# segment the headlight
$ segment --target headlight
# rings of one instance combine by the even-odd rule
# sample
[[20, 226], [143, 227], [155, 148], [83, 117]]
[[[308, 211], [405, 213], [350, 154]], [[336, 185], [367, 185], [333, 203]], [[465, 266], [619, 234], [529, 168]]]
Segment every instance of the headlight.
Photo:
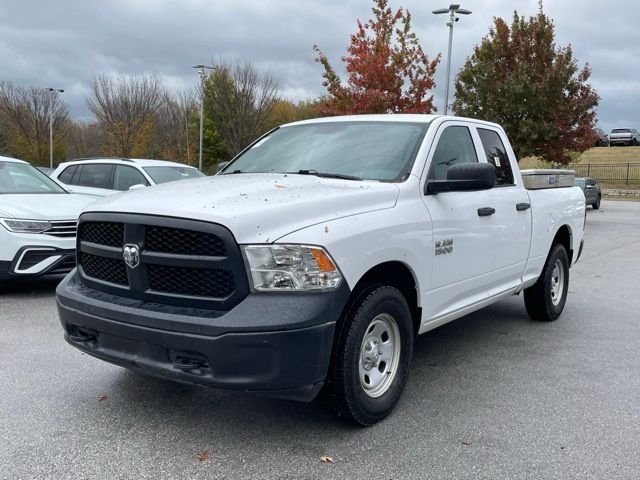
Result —
[[0, 224], [1, 224], [10, 231], [16, 233], [43, 233], [52, 229], [52, 225], [48, 221], [28, 220], [0, 219]]
[[254, 289], [260, 291], [283, 291], [296, 290], [300, 291], [333, 289], [339, 285], [342, 277], [337, 267], [326, 251], [320, 247], [293, 245], [250, 245], [243, 248], [248, 264]]

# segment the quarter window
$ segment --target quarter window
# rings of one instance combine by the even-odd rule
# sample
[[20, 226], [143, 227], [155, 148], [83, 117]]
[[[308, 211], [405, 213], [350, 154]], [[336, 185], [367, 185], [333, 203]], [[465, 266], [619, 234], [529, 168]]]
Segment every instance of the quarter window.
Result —
[[477, 130], [488, 161], [495, 166], [497, 181], [497, 185], [514, 185], [514, 179], [508, 155], [503, 143], [499, 135], [496, 131], [479, 128]]
[[478, 163], [477, 155], [469, 129], [463, 126], [450, 126], [443, 131], [438, 141], [431, 163], [428, 176], [429, 179], [440, 180], [447, 180], [447, 171], [450, 166], [463, 163]]
[[59, 175], [58, 180], [63, 183], [66, 184], [70, 184], [74, 174], [78, 168], [78, 166], [77, 165], [73, 165], [68, 167]]

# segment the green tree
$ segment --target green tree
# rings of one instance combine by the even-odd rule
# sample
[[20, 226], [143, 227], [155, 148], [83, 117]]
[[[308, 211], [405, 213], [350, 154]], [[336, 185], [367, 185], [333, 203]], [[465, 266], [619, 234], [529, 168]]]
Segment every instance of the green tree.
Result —
[[452, 109], [458, 115], [483, 119], [500, 123], [506, 130], [518, 159], [528, 156], [536, 156], [546, 161], [569, 164], [571, 152], [581, 152], [591, 147], [594, 141], [595, 109], [600, 98], [588, 82], [591, 72], [588, 65], [578, 68], [571, 46], [556, 47], [554, 23], [544, 13], [540, 2], [538, 14], [527, 19], [515, 12], [510, 27], [502, 18], [495, 18], [488, 34], [467, 59], [457, 76], [455, 88], [456, 96]]
[[318, 55], [316, 59], [324, 68], [323, 85], [327, 88], [328, 94], [318, 106], [318, 113], [325, 115], [335, 115], [369, 113], [430, 113], [436, 110], [432, 102], [434, 97], [429, 94], [434, 85], [433, 75], [440, 60], [439, 53], [433, 61], [429, 61], [411, 27], [411, 14], [401, 8], [394, 12], [388, 6], [388, 0], [374, 0], [373, 17], [364, 24], [358, 19], [356, 33], [352, 35], [348, 55], [341, 58], [345, 64], [348, 75], [347, 81], [344, 85], [324, 53], [315, 45], [314, 49]]
[[206, 117], [212, 122], [213, 126], [224, 146], [231, 156], [235, 155], [260, 135], [267, 130], [267, 123], [278, 97], [278, 81], [269, 73], [260, 73], [249, 63], [233, 63], [219, 62], [207, 77], [203, 80], [202, 87], [204, 92]]

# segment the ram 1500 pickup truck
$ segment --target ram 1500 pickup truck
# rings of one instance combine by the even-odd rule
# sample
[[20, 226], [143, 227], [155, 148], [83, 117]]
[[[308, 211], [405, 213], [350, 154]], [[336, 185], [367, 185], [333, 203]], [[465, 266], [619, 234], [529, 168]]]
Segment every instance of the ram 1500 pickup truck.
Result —
[[580, 189], [552, 174], [534, 189], [526, 189], [509, 141], [500, 125], [471, 119], [424, 115], [368, 115], [318, 119], [281, 126], [258, 139], [213, 177], [182, 181], [108, 197], [87, 207], [78, 220], [77, 268], [57, 287], [57, 303], [66, 341], [85, 353], [140, 372], [177, 381], [256, 392], [277, 397], [309, 401], [321, 393], [340, 416], [361, 425], [371, 425], [388, 415], [399, 401], [407, 380], [415, 336], [502, 299], [522, 292], [529, 316], [539, 321], [555, 321], [566, 306], [570, 269], [582, 252], [586, 200]]

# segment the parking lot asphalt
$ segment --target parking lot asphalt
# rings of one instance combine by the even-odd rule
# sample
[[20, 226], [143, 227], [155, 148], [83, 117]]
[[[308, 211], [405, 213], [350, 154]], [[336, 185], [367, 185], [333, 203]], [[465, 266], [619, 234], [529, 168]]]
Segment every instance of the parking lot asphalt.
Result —
[[[0, 295], [0, 479], [157, 479], [161, 478], [218, 479], [334, 479], [355, 478], [396, 479], [568, 479], [639, 479], [640, 472], [640, 203], [605, 201], [600, 211], [588, 210], [585, 253], [572, 270], [569, 297], [563, 317], [548, 325], [528, 320], [521, 296], [508, 299], [417, 338], [411, 374], [403, 399], [394, 413], [378, 425], [364, 429], [342, 424], [317, 403], [305, 404], [179, 384], [138, 375], [87, 356], [65, 344], [56, 314], [54, 292], [56, 281], [46, 280], [5, 288]], [[323, 454], [333, 459], [333, 464], [320, 461]]]

